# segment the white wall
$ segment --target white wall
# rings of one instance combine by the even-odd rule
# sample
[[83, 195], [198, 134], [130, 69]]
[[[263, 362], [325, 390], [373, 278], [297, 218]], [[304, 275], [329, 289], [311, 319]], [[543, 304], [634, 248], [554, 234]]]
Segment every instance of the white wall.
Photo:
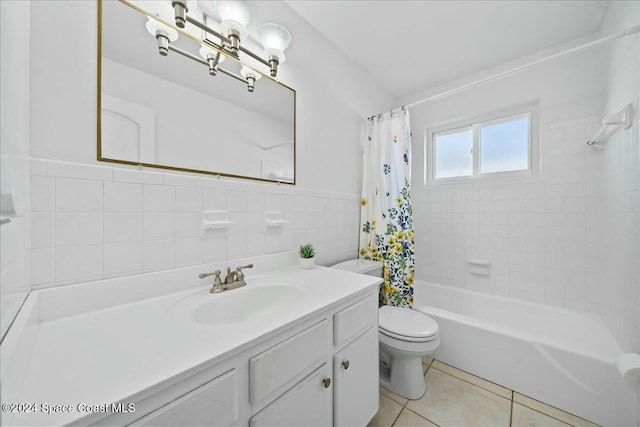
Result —
[[[279, 19], [292, 33], [294, 40], [280, 73], [281, 80], [297, 90], [297, 186], [293, 187], [160, 173], [156, 170], [142, 171], [96, 161], [96, 2], [51, 1], [31, 3], [31, 60], [36, 64], [52, 64], [47, 67], [33, 67], [31, 71], [31, 147], [34, 194], [45, 194], [46, 199], [34, 198], [32, 281], [37, 288], [235, 258], [247, 255], [295, 249], [299, 244], [310, 241], [316, 244], [320, 263], [326, 264], [357, 256], [359, 195], [361, 185], [360, 118], [370, 111], [379, 111], [396, 104], [394, 99], [380, 90], [367, 74], [339, 53], [289, 7], [279, 2], [256, 2], [256, 15], [263, 13]], [[227, 232], [204, 238], [200, 236], [200, 213], [202, 209], [226, 209], [236, 225]], [[264, 229], [265, 210], [283, 211], [290, 223], [281, 229]], [[330, 66], [324, 67], [310, 59], [312, 55]]]
[[[603, 229], [603, 249], [601, 255], [600, 295], [601, 301], [600, 312], [608, 326], [625, 351], [640, 353], [640, 121], [640, 35], [635, 35], [619, 42], [610, 52], [607, 70], [607, 99], [605, 112], [609, 113], [617, 111], [628, 103], [633, 103], [633, 125], [630, 129], [616, 132], [607, 142], [602, 167], [604, 202], [601, 209]], [[640, 2], [611, 2], [603, 27], [611, 32], [627, 29], [640, 23]], [[638, 404], [637, 425], [640, 427], [640, 390], [636, 389]]]
[[30, 205], [29, 164], [28, 158], [29, 142], [29, 83], [28, 79], [29, 73], [29, 20], [30, 6], [28, 2], [4, 1], [0, 3], [0, 60], [1, 92], [0, 121], [1, 128], [0, 147], [2, 182], [2, 192], [14, 191], [14, 202], [20, 209], [17, 217], [10, 218], [11, 222], [1, 226], [0, 233], [0, 336], [2, 338], [30, 288], [29, 267]]
[[[600, 274], [601, 291], [600, 296], [601, 302], [600, 313], [625, 351], [640, 353], [640, 126], [639, 122], [640, 66], [640, 36], [636, 35], [614, 43], [607, 59], [607, 93], [605, 114], [617, 112], [629, 103], [633, 104], [633, 126], [627, 130], [619, 130], [609, 138], [605, 145], [602, 162], [602, 185], [603, 197], [601, 206], [603, 247], [600, 254], [601, 264]], [[612, 32], [640, 24], [640, 2], [612, 2], [603, 25], [605, 31]]]

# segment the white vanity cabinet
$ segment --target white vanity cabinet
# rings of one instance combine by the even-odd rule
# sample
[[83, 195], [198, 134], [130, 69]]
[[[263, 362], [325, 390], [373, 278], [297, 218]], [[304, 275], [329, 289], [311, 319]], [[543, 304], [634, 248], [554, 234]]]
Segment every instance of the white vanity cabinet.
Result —
[[131, 424], [138, 426], [249, 426], [254, 427], [365, 426], [378, 410], [378, 359], [377, 316], [378, 310], [377, 293], [369, 291], [309, 318], [295, 326], [208, 368], [211, 372], [218, 372], [215, 378], [190, 391], [178, 395], [175, 386], [164, 389], [163, 393], [173, 393], [173, 400], [156, 409], [144, 416]]

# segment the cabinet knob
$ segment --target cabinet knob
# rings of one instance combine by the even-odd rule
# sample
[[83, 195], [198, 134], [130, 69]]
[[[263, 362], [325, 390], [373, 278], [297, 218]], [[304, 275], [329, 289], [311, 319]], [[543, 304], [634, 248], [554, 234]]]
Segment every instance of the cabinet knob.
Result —
[[349, 361], [350, 360], [345, 360], [347, 361], [343, 361], [342, 364], [343, 368], [346, 370], [348, 369], [350, 364]]
[[331, 383], [331, 379], [329, 378], [325, 378], [324, 380], [323, 378], [323, 383], [325, 388], [328, 388], [329, 387]]

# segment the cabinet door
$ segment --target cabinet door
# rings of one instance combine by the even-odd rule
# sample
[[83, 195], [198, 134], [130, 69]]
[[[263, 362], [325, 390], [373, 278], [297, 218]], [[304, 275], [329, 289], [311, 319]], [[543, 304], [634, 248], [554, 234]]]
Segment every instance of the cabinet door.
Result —
[[378, 339], [378, 332], [377, 327], [372, 327], [334, 356], [334, 426], [366, 426], [377, 411], [379, 403]]
[[324, 364], [283, 395], [252, 418], [249, 423], [251, 427], [264, 427], [268, 426], [281, 427], [332, 426], [332, 390], [333, 384], [330, 373], [330, 366]]
[[236, 371], [234, 369], [212, 380], [181, 397], [133, 423], [134, 426], [203, 426], [207, 425], [224, 426], [233, 425], [238, 417], [237, 386]]

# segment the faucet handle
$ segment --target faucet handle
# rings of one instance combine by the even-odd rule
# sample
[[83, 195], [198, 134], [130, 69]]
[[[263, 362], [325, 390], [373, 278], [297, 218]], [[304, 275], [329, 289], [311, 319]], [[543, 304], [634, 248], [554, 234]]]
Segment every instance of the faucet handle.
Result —
[[248, 264], [248, 265], [236, 267], [237, 275], [238, 280], [243, 280], [245, 276], [243, 272], [242, 274], [242, 270], [246, 268], [253, 268], [253, 264]]
[[221, 272], [220, 270], [216, 270], [216, 271], [209, 273], [203, 273], [199, 274], [199, 279], [204, 279], [211, 276], [215, 276], [213, 284], [215, 286], [221, 285], [222, 283], [220, 277]]

